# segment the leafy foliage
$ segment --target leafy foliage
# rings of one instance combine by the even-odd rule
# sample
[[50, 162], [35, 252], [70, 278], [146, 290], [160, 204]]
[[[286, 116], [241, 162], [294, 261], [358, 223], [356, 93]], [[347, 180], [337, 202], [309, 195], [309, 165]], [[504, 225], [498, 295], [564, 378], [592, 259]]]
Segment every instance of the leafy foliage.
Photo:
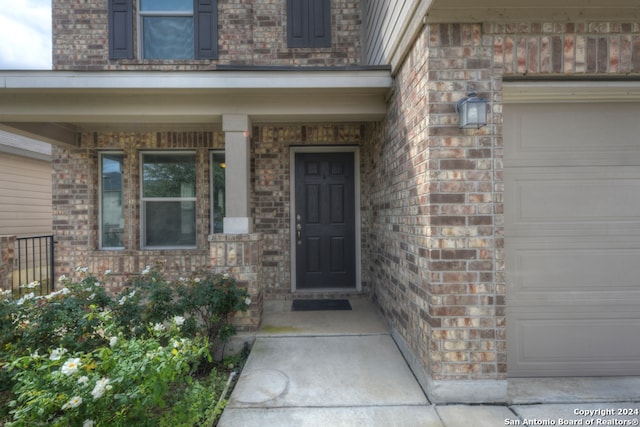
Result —
[[111, 296], [102, 288], [100, 280], [84, 269], [77, 269], [84, 277], [77, 284], [62, 277], [62, 289], [44, 297], [29, 293], [16, 300], [7, 292], [0, 296], [0, 421], [7, 420], [6, 426], [41, 425], [65, 426], [122, 425], [169, 425], [186, 426], [208, 424], [220, 414], [222, 406], [213, 404], [212, 397], [221, 390], [224, 379], [219, 378], [213, 369], [207, 377], [199, 377], [205, 364], [210, 369], [213, 343], [228, 339], [234, 330], [229, 320], [234, 311], [245, 310], [250, 302], [246, 291], [236, 287], [233, 279], [228, 276], [204, 273], [174, 283], [165, 280], [159, 269], [147, 268], [141, 274], [129, 281], [121, 293]]

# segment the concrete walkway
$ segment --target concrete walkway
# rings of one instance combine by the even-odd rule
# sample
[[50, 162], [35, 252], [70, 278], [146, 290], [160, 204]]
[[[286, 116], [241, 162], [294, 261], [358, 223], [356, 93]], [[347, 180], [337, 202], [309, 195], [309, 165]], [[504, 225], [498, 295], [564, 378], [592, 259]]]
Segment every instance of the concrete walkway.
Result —
[[[300, 427], [338, 426], [467, 427], [490, 427], [512, 425], [638, 425], [640, 406], [639, 402], [538, 404], [496, 405], [434, 405], [430, 403], [411, 372], [374, 306], [367, 299], [351, 298], [352, 311], [328, 311], [290, 312], [291, 301], [270, 301], [266, 303], [263, 323], [246, 364], [219, 423], [220, 427], [285, 426]], [[638, 382], [631, 382], [630, 387], [636, 387]]]

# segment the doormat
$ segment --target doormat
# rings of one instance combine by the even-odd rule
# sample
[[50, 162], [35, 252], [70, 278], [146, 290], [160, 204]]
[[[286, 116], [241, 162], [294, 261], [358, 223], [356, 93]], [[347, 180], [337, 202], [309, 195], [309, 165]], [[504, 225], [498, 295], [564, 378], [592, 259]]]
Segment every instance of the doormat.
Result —
[[316, 300], [310, 299], [294, 299], [292, 305], [292, 311], [334, 311], [351, 310], [351, 306], [348, 299], [321, 299]]

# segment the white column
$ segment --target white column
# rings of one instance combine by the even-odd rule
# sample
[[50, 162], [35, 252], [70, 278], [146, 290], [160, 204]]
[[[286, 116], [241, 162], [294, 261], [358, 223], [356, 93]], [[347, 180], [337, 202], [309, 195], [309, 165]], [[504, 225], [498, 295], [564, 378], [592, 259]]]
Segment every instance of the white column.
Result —
[[225, 137], [226, 187], [226, 210], [223, 225], [224, 234], [247, 234], [253, 232], [253, 220], [250, 216], [249, 192], [250, 188], [250, 148], [251, 126], [249, 116], [245, 114], [224, 114], [222, 118], [223, 129]]

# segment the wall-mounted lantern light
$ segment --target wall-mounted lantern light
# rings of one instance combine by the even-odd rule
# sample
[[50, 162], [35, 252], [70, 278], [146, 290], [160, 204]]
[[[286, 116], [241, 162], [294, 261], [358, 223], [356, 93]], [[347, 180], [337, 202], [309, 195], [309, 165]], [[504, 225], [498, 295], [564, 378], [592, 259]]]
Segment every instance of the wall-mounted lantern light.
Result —
[[459, 128], [474, 128], [478, 129], [487, 125], [487, 101], [483, 98], [479, 98], [475, 92], [471, 92], [467, 96], [456, 103], [456, 110], [459, 115]]

